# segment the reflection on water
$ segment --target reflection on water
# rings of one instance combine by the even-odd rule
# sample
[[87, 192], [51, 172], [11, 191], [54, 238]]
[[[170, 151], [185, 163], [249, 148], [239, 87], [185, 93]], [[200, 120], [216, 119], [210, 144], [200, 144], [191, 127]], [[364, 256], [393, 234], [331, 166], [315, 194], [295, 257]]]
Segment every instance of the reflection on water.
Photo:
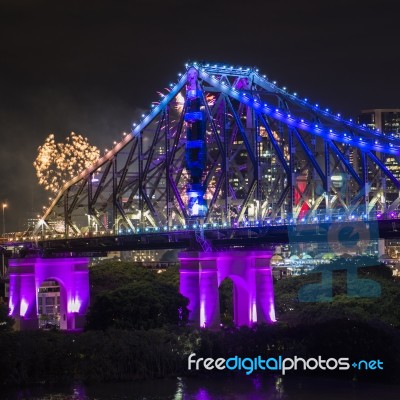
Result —
[[67, 387], [58, 386], [54, 387], [36, 387], [28, 389], [18, 389], [0, 392], [0, 399], [9, 400], [121, 400], [127, 399], [132, 400], [246, 400], [335, 400], [343, 399], [348, 400], [371, 400], [379, 398], [386, 400], [400, 400], [400, 386], [360, 383], [345, 381], [310, 378], [304, 378], [251, 376], [253, 377], [211, 378], [180, 378], [168, 380], [147, 381], [131, 383], [88, 385], [77, 384]]

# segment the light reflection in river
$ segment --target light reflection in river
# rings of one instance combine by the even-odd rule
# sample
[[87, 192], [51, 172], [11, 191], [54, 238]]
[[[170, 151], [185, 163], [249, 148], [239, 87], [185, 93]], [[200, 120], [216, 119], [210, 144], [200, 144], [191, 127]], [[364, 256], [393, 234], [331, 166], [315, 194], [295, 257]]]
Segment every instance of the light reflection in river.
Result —
[[388, 400], [400, 400], [400, 386], [359, 383], [343, 380], [331, 380], [314, 378], [278, 377], [255, 375], [251, 377], [205, 378], [206, 377], [168, 379], [127, 383], [121, 383], [90, 385], [77, 384], [67, 387], [57, 386], [35, 387], [27, 389], [17, 389], [0, 392], [0, 399], [9, 400], [165, 400], [318, 400], [322, 399], [327, 400], [374, 400], [379, 397]]

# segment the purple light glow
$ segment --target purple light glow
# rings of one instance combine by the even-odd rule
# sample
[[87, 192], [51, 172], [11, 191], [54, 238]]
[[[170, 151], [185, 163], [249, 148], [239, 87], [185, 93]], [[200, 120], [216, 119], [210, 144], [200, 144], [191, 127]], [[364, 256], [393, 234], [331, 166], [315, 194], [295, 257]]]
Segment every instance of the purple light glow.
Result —
[[275, 309], [273, 302], [271, 305], [270, 303], [270, 308], [269, 315], [271, 322], [276, 322]]
[[203, 299], [200, 303], [200, 327], [206, 328], [207, 327], [206, 324], [205, 305], [205, 299]]
[[252, 304], [252, 306], [250, 312], [250, 322], [255, 323], [257, 322], [257, 306], [255, 300]]
[[10, 296], [9, 301], [9, 314], [7, 315], [11, 316], [14, 312], [14, 305], [13, 301], [12, 296]]
[[16, 321], [17, 329], [38, 329], [38, 317], [37, 294], [42, 283], [47, 280], [52, 280], [57, 281], [60, 286], [60, 329], [78, 329], [83, 328], [84, 320], [89, 304], [89, 297], [88, 258], [43, 259], [39, 258], [28, 258], [24, 259], [10, 259], [9, 267], [10, 271], [10, 293], [9, 302], [10, 314]]
[[224, 279], [229, 278], [233, 281], [234, 289], [234, 321], [237, 326], [245, 325], [249, 326], [257, 322], [264, 322], [271, 323], [276, 321], [275, 314], [272, 272], [270, 261], [273, 251], [229, 251], [225, 252], [205, 253], [181, 253], [179, 257], [181, 262], [180, 273], [180, 292], [189, 299], [190, 318], [197, 326], [217, 329], [220, 325], [219, 295], [218, 288]]
[[28, 305], [27, 301], [23, 298], [22, 300], [21, 298], [20, 307], [20, 315], [21, 317], [25, 317], [26, 314], [28, 309]]
[[75, 299], [70, 299], [68, 302], [68, 304], [67, 309], [68, 313], [79, 313], [80, 307], [81, 305], [81, 301], [77, 298]]

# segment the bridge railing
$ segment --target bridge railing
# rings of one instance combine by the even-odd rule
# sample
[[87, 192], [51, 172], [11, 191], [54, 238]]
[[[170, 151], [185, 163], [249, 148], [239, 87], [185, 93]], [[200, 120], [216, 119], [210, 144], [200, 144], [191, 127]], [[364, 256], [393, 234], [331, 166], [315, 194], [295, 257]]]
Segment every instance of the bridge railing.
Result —
[[[303, 225], [323, 223], [339, 223], [343, 222], [393, 220], [400, 219], [400, 209], [386, 213], [378, 211], [367, 214], [363, 213], [341, 214], [322, 213], [312, 216], [294, 218], [286, 217], [278, 217], [276, 218], [268, 217], [261, 219], [246, 219], [240, 222], [233, 219], [229, 222], [222, 222], [222, 221], [206, 223], [193, 222], [189, 224], [166, 226], [168, 225], [152, 226], [137, 226], [132, 229], [123, 228], [118, 230], [118, 235], [138, 235], [167, 234], [171, 232], [205, 231], [214, 230], [222, 230], [249, 228], [260, 228], [272, 226], [282, 226]], [[66, 235], [62, 232], [58, 233], [51, 232], [44, 230], [37, 235], [33, 236], [28, 234], [18, 233], [11, 233], [0, 239], [0, 242], [4, 244], [16, 242], [28, 242], [44, 240], [61, 239], [65, 239]], [[68, 238], [99, 237], [115, 236], [114, 229], [74, 234], [70, 233]]]

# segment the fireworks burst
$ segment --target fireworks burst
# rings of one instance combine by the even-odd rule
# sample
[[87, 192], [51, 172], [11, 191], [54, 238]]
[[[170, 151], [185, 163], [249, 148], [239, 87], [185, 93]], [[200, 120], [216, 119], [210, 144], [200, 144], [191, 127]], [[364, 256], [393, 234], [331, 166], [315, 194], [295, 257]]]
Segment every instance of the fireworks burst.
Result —
[[90, 166], [99, 158], [100, 152], [96, 146], [90, 146], [87, 138], [72, 132], [66, 139], [64, 143], [56, 143], [52, 133], [46, 139], [43, 145], [38, 147], [38, 155], [33, 164], [40, 184], [47, 190], [55, 193], [59, 191], [62, 186], [68, 181]]

